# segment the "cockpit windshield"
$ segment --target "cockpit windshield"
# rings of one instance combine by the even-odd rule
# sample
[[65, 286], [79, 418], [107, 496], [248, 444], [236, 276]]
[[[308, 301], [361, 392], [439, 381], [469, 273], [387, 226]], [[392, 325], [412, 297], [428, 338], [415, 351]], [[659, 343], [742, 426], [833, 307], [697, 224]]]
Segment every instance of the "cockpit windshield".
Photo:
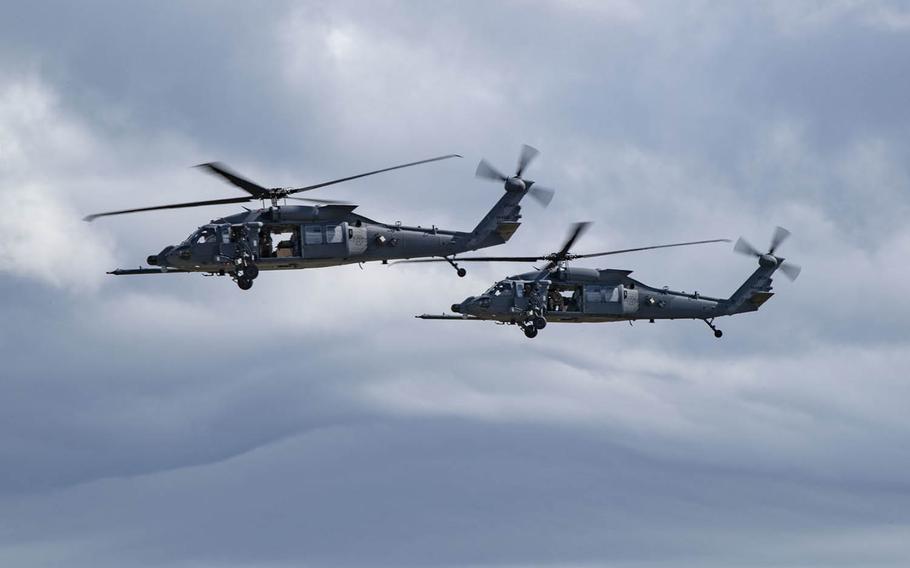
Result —
[[483, 295], [494, 296], [511, 296], [513, 292], [513, 288], [511, 282], [506, 281], [502, 281], [497, 283], [487, 290]]
[[199, 244], [216, 242], [217, 238], [215, 231], [212, 227], [201, 227], [191, 234], [182, 244]]

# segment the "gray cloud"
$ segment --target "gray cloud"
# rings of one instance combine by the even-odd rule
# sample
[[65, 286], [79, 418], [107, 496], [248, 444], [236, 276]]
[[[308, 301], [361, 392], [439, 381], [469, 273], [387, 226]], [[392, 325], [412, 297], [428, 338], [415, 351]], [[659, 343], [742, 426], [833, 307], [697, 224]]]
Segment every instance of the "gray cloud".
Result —
[[[895, 3], [789, 2], [743, 5], [572, 1], [535, 3], [271, 3], [267, 8], [219, 3], [32, 3], [9, 9], [0, 26], [0, 243], [0, 356], [0, 563], [13, 565], [280, 566], [438, 565], [683, 566], [904, 566], [908, 556], [906, 383], [909, 304], [901, 293], [910, 241], [907, 226], [907, 17]], [[459, 151], [467, 158], [334, 189], [375, 219], [471, 227], [501, 190], [471, 178], [479, 156], [508, 168], [523, 141], [543, 150], [533, 176], [560, 190], [547, 212], [530, 205], [509, 251], [545, 252], [557, 247], [569, 222], [585, 218], [598, 221], [579, 249], [743, 234], [760, 244], [779, 223], [795, 232], [784, 253], [806, 267], [798, 283], [778, 282], [775, 298], [758, 313], [722, 322], [727, 335], [717, 343], [699, 322], [553, 327], [532, 343], [505, 327], [413, 320], [412, 313], [441, 310], [517, 267], [483, 266], [456, 280], [448, 267], [349, 267], [265, 276], [248, 295], [221, 280], [196, 277], [114, 279], [103, 270], [132, 265], [226, 209], [167, 212], [81, 224], [82, 214], [102, 209], [231, 195], [234, 190], [187, 167], [221, 158], [265, 184], [304, 183], [438, 152]], [[643, 280], [721, 295], [733, 290], [753, 267], [721, 246], [611, 258]]]

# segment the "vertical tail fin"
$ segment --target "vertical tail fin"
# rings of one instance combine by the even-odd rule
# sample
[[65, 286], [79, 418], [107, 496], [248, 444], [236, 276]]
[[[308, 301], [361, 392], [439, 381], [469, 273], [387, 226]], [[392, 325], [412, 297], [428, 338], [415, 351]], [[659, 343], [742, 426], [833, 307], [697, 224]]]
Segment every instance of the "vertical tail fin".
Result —
[[772, 274], [776, 271], [777, 266], [766, 266], [762, 265], [734, 292], [726, 302], [726, 310], [728, 314], [756, 311], [764, 303], [774, 295], [772, 291]]
[[467, 248], [471, 250], [503, 244], [508, 241], [520, 225], [521, 212], [520, 201], [527, 192], [507, 191], [490, 210], [472, 231]]

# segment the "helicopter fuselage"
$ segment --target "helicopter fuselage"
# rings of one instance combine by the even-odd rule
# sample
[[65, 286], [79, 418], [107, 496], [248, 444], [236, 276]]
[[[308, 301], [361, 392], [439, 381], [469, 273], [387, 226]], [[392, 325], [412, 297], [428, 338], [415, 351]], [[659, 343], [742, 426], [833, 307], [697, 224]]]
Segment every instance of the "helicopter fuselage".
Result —
[[453, 311], [467, 316], [510, 323], [518, 323], [527, 309], [536, 306], [544, 308], [548, 322], [603, 322], [648, 319], [707, 318], [726, 315], [728, 300], [662, 288], [651, 287], [629, 277], [630, 271], [613, 269], [561, 268], [550, 275], [548, 279], [535, 282], [536, 272], [509, 277], [499, 282], [480, 296], [469, 298], [459, 304], [453, 305]]
[[776, 265], [761, 265], [730, 298], [719, 298], [649, 286], [629, 277], [630, 271], [613, 269], [559, 268], [541, 280], [539, 271], [504, 278], [479, 296], [471, 296], [450, 308], [458, 315], [419, 315], [423, 319], [485, 320], [521, 326], [531, 338], [548, 323], [595, 323], [623, 321], [670, 319], [703, 319], [719, 337], [723, 334], [713, 326], [713, 318], [757, 310], [771, 295], [771, 274], [777, 269]]
[[[501, 244], [507, 241], [518, 227], [520, 195], [507, 193], [495, 209], [501, 215], [496, 218], [486, 219], [472, 232], [442, 230], [436, 227], [405, 226], [400, 223], [388, 224], [378, 222], [354, 213], [355, 205], [303, 206], [272, 207], [245, 212], [214, 220], [199, 228], [180, 244], [166, 247], [159, 253], [148, 258], [148, 262], [162, 272], [199, 272], [236, 275], [240, 265], [255, 265], [256, 270], [279, 270], [325, 267], [346, 264], [432, 256], [449, 257], [458, 253]], [[114, 271], [115, 274], [137, 273], [135, 271]]]

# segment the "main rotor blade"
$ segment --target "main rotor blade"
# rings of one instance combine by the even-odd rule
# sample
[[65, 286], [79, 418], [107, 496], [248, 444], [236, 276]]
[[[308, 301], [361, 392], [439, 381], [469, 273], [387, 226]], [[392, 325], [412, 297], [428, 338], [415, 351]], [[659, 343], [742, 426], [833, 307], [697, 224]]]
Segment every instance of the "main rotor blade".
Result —
[[539, 153], [538, 149], [525, 144], [522, 147], [516, 173], [516, 177], [521, 177], [522, 173], [530, 163]]
[[540, 205], [546, 208], [552, 200], [555, 193], [554, 189], [539, 186], [535, 184], [531, 186], [528, 192], [530, 196], [536, 200]]
[[753, 245], [744, 239], [745, 238], [740, 237], [734, 246], [734, 251], [739, 253], [758, 257], [762, 256], [762, 253], [756, 249]]
[[[458, 257], [453, 259], [455, 263], [468, 262], [515, 262], [530, 263], [541, 260], [545, 260], [549, 257]], [[396, 261], [391, 262], [390, 264], [411, 263], [426, 263], [449, 262], [449, 260], [444, 258], [427, 258], [423, 259], [412, 259]]]
[[263, 199], [267, 197], [269, 190], [253, 182], [246, 179], [229, 169], [223, 164], [216, 162], [198, 164], [196, 167], [203, 169], [213, 174], [221, 177], [237, 187], [246, 191], [257, 198]]
[[559, 253], [556, 254], [556, 257], [561, 258], [565, 257], [578, 238], [588, 229], [591, 223], [589, 222], [574, 223], [568, 237]]
[[[580, 222], [573, 225], [568, 237], [561, 250], [548, 258], [549, 261], [542, 270], [542, 273], [548, 273], [556, 268], [560, 263], [568, 258], [568, 252], [577, 240], [587, 229], [591, 223], [589, 222]], [[538, 275], [537, 280], [541, 279], [543, 275]]]
[[720, 242], [730, 242], [730, 239], [713, 239], [707, 240], [678, 243], [658, 245], [634, 248], [615, 250], [596, 253], [575, 255], [567, 255], [567, 258], [571, 260], [575, 259], [597, 257], [602, 256], [619, 254], [656, 249], [676, 247], [687, 246]]
[[475, 176], [481, 178], [497, 181], [505, 181], [509, 178], [484, 159], [482, 159], [479, 163], [475, 172]]
[[779, 226], [775, 228], [775, 231], [772, 237], [771, 245], [768, 253], [773, 255], [775, 251], [786, 238], [790, 236], [790, 232], [786, 229]]
[[83, 220], [89, 222], [101, 217], [132, 213], [159, 210], [184, 208], [213, 205], [250, 202], [255, 197], [241, 197], [239, 198], [231, 198], [174, 204], [115, 211], [94, 214], [86, 216]]
[[797, 265], [787, 262], [783, 262], [778, 268], [793, 282], [799, 275], [801, 271], [801, 267]]
[[310, 198], [294, 197], [288, 196], [283, 198], [298, 201], [307, 202], [326, 205], [352, 205], [352, 203], [347, 201], [333, 200], [327, 200]]
[[337, 179], [313, 185], [286, 190], [284, 194], [290, 194], [302, 192], [340, 183], [373, 175], [385, 172], [414, 166], [437, 161], [453, 158], [462, 158], [457, 154], [450, 154], [448, 155], [440, 156], [409, 163], [394, 166], [355, 175]]

